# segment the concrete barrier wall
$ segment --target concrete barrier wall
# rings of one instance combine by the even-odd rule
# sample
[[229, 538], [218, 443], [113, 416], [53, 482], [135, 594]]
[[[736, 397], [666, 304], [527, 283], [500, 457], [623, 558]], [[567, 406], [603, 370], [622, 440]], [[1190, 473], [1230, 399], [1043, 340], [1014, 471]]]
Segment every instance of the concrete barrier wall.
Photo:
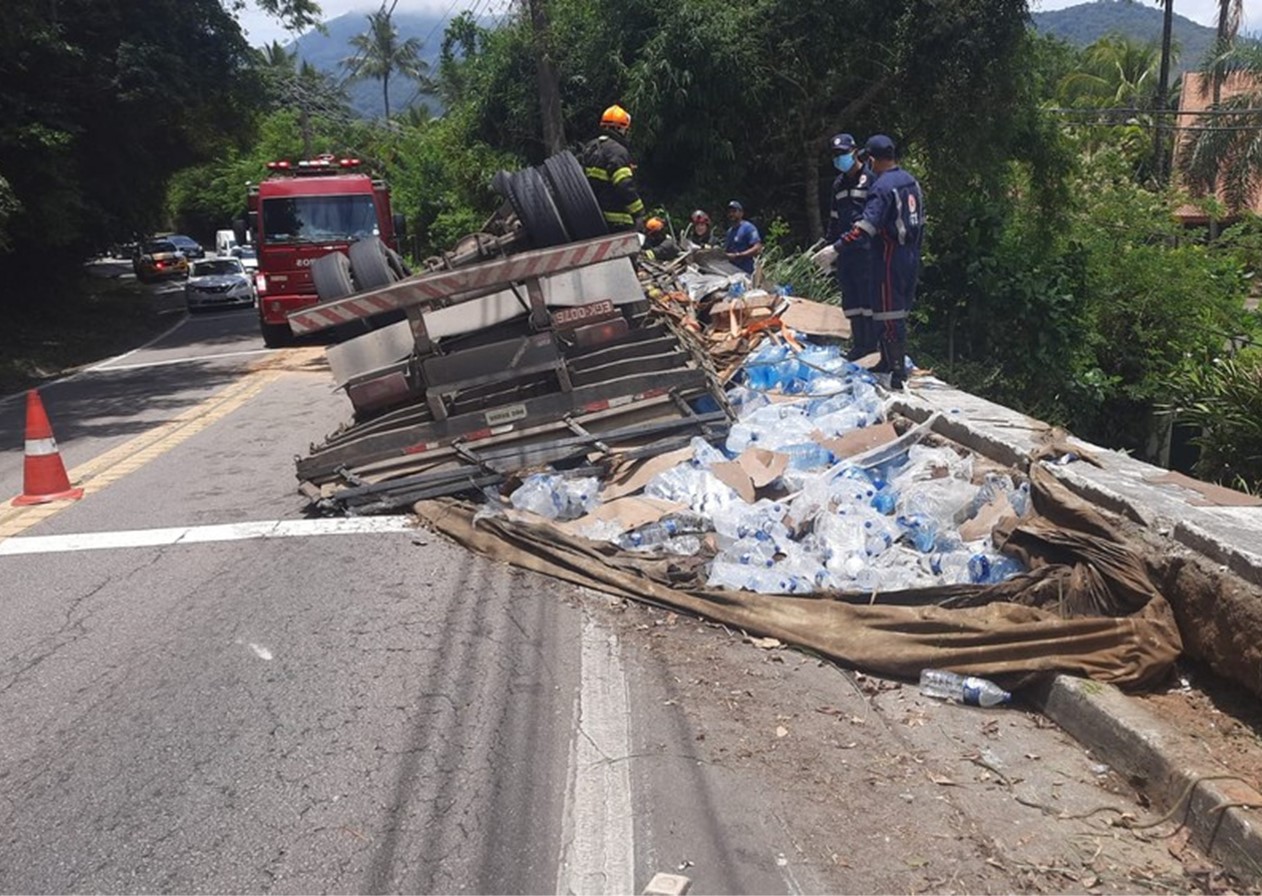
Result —
[[[1262, 501], [1181, 476], [1118, 452], [1068, 436], [1067, 442], [1099, 462], [1100, 467], [1081, 461], [1051, 467], [1056, 476], [1084, 499], [1129, 521], [1151, 546], [1150, 571], [1172, 604], [1188, 655], [1204, 662], [1216, 672], [1262, 696]], [[920, 423], [940, 413], [933, 430], [993, 461], [1027, 472], [1031, 456], [1056, 434], [1050, 425], [956, 389], [934, 378], [916, 377], [909, 391], [896, 399], [891, 409]]]

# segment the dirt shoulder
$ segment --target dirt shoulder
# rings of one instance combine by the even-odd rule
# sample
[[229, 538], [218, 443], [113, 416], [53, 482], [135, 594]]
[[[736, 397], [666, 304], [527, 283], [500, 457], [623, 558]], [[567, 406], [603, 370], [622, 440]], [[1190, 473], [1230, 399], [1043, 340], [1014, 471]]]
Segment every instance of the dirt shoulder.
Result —
[[[711, 779], [732, 776], [752, 792], [786, 831], [782, 860], [804, 892], [1013, 893], [1251, 892], [1187, 842], [1187, 832], [1175, 821], [1160, 821], [1132, 786], [1043, 716], [1027, 707], [988, 710], [943, 703], [921, 696], [914, 685], [846, 671], [784, 646], [650, 607], [623, 602], [603, 611], [638, 669], [659, 669], [675, 683], [675, 706], [639, 712], [681, 714]], [[1211, 725], [1213, 710], [1186, 699], [1187, 723], [1224, 731], [1235, 726]], [[684, 869], [703, 882], [710, 869]], [[1158, 823], [1130, 828], [1121, 819]], [[688, 832], [680, 831], [682, 864]], [[661, 719], [639, 719], [651, 730]]]

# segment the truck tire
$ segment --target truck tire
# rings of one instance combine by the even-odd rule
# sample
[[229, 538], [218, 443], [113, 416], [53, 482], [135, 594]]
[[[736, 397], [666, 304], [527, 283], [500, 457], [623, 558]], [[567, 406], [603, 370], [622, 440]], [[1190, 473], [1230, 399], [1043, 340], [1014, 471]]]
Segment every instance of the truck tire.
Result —
[[541, 174], [535, 169], [529, 168], [515, 173], [508, 182], [508, 199], [534, 247], [545, 248], [570, 242], [570, 237]]
[[559, 212], [571, 236], [577, 240], [591, 239], [608, 234], [608, 228], [602, 212], [580, 164], [571, 151], [564, 151], [545, 160], [542, 167], [544, 176], [550, 187]]
[[288, 324], [271, 324], [260, 321], [260, 327], [265, 347], [276, 348], [291, 345], [294, 340], [294, 335]]
[[397, 279], [402, 279], [410, 276], [412, 272], [399, 253], [387, 247], [386, 252], [387, 261], [390, 267], [397, 275]]
[[387, 256], [388, 248], [376, 237], [359, 240], [351, 244], [349, 249], [350, 267], [359, 290], [372, 290], [395, 282], [401, 277], [392, 269]]
[[352, 278], [350, 260], [342, 252], [332, 252], [315, 260], [310, 267], [312, 282], [321, 301], [327, 301], [351, 295], [356, 291], [355, 284]]

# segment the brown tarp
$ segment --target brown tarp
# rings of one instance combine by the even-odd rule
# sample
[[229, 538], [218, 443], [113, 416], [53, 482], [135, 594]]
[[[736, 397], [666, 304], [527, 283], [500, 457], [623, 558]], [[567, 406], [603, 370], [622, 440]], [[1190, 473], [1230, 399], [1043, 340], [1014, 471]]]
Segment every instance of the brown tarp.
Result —
[[1045, 673], [1066, 672], [1134, 689], [1154, 684], [1165, 675], [1181, 652], [1180, 635], [1169, 605], [1147, 574], [1141, 543], [1119, 531], [1099, 511], [1071, 493], [1037, 463], [1030, 468], [1034, 514], [994, 533], [996, 543], [1028, 565], [1030, 572], [993, 586], [948, 586], [883, 594], [823, 594], [807, 598], [704, 588], [705, 567], [702, 558], [647, 559], [606, 544], [570, 536], [545, 523], [526, 523], [492, 515], [474, 523], [475, 506], [449, 499], [419, 502], [415, 510], [424, 522], [461, 544], [514, 565], [621, 597], [663, 606], [809, 649], [849, 667], [893, 677], [915, 678], [924, 667], [944, 668], [990, 677], [1014, 689]]

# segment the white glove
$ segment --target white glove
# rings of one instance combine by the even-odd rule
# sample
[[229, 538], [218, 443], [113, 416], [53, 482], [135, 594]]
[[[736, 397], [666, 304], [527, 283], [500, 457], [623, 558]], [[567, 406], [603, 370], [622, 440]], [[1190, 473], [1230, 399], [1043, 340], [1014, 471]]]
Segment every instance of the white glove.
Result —
[[814, 253], [811, 257], [812, 261], [823, 271], [827, 271], [833, 268], [837, 258], [837, 252], [832, 244], [830, 244]]

